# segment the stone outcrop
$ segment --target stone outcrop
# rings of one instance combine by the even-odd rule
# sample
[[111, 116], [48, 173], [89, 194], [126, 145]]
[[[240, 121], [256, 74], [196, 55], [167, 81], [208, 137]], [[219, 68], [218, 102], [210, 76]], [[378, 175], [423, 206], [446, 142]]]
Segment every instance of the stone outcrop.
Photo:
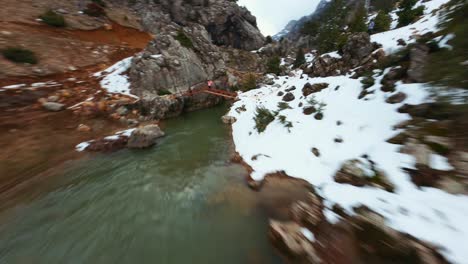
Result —
[[383, 50], [379, 49], [379, 45], [371, 42], [368, 34], [363, 32], [359, 33], [355, 33], [349, 36], [347, 41], [343, 47], [341, 56], [332, 56], [329, 54], [325, 54], [320, 56], [316, 56], [310, 67], [304, 68], [304, 73], [305, 73], [312, 77], [322, 77], [342, 75], [355, 68], [359, 66], [356, 70], [356, 73], [364, 72], [374, 66], [375, 63], [383, 58], [385, 54]]
[[341, 168], [334, 177], [335, 181], [339, 183], [345, 184], [349, 184], [360, 187], [365, 186], [372, 186], [384, 189], [388, 191], [393, 192], [395, 186], [387, 179], [386, 174], [382, 171], [377, 169], [372, 161], [368, 160], [353, 159], [348, 161], [343, 164]]
[[255, 19], [247, 9], [240, 7], [232, 1], [223, 0], [219, 1], [178, 1], [160, 0], [154, 5], [148, 5], [146, 1], [136, 0], [131, 4], [121, 0], [116, 2], [122, 4], [128, 4], [140, 14], [143, 27], [157, 35], [144, 51], [133, 59], [129, 74], [132, 85], [131, 92], [139, 97], [142, 110], [154, 118], [165, 118], [178, 115], [184, 111], [190, 111], [218, 104], [223, 100], [218, 97], [199, 93], [195, 96], [183, 96], [192, 91], [205, 88], [207, 80], [214, 80], [216, 88], [223, 89], [240, 84], [236, 75], [236, 71], [247, 71], [251, 72], [262, 71], [264, 67], [259, 55], [245, 50], [259, 49], [264, 43], [264, 39], [257, 28]]
[[385, 220], [383, 216], [372, 211], [366, 207], [360, 207], [354, 210], [358, 214], [351, 219], [354, 233], [359, 244], [359, 249], [365, 258], [373, 259], [372, 263], [380, 263], [380, 260], [386, 260], [390, 259], [396, 263], [417, 263], [440, 264], [449, 263], [437, 252], [437, 248], [433, 246], [418, 240], [408, 235], [403, 234], [389, 227], [385, 224]]
[[269, 233], [270, 239], [274, 245], [279, 251], [283, 255], [292, 263], [310, 263], [308, 264], [322, 263], [314, 248], [312, 244], [305, 236], [301, 231], [301, 226], [294, 222], [286, 222], [270, 221], [270, 229]]
[[416, 82], [423, 82], [424, 80], [424, 66], [426, 63], [429, 52], [429, 48], [424, 44], [415, 44], [410, 50], [410, 63], [409, 68], [407, 72], [409, 80]]
[[[166, 32], [161, 32], [147, 47], [141, 56], [137, 57], [133, 60], [130, 72], [130, 77], [132, 84], [132, 93], [140, 97], [146, 94], [160, 95], [164, 91], [168, 91], [172, 93], [184, 92], [191, 88], [196, 88], [197, 85], [205, 85], [206, 80], [220, 78], [225, 72], [225, 66], [219, 48], [211, 44], [207, 33], [205, 29], [199, 25], [189, 29], [185, 29], [174, 27], [168, 27]], [[183, 45], [176, 39], [179, 34], [183, 35], [190, 39], [192, 46]]]
[[343, 53], [343, 57], [342, 58], [346, 64], [350, 66], [351, 68], [360, 65], [364, 58], [370, 55], [375, 48], [375, 46], [371, 43], [369, 34], [363, 32], [359, 32], [361, 33], [356, 33], [349, 36], [347, 41], [342, 49]]
[[246, 8], [238, 6], [234, 1], [222, 0], [195, 0], [189, 1], [175, 0], [158, 0], [151, 4], [144, 0], [115, 0], [114, 3], [128, 5], [136, 11], [140, 15], [143, 28], [148, 31], [159, 35], [163, 27], [170, 24], [188, 27], [194, 24], [198, 24], [206, 29], [212, 42], [217, 45], [228, 46], [241, 49], [252, 50], [260, 48], [264, 43], [264, 38], [257, 27], [256, 19]]

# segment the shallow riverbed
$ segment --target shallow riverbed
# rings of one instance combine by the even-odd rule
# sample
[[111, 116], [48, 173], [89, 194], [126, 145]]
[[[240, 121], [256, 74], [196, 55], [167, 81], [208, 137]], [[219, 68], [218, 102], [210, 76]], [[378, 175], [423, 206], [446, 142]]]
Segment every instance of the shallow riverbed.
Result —
[[93, 154], [68, 164], [48, 180], [47, 188], [39, 186], [35, 198], [23, 199], [0, 213], [0, 263], [210, 263], [279, 263], [267, 238], [267, 218], [262, 212], [258, 195], [246, 187], [244, 181], [245, 171], [241, 166], [228, 163], [232, 150], [228, 128], [221, 123], [220, 118], [226, 111], [225, 106], [186, 115], [166, 122], [164, 128], [167, 135], [156, 147], [144, 151], [125, 150], [110, 154]]

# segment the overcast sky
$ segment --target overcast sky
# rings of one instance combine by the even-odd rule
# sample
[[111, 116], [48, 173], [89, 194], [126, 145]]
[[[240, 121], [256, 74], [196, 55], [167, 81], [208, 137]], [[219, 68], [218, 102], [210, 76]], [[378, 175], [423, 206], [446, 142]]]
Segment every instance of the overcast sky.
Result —
[[291, 19], [297, 19], [314, 11], [320, 0], [239, 0], [238, 4], [242, 6], [246, 6], [257, 19], [257, 23], [259, 28], [265, 36], [268, 35], [274, 35], [284, 28], [284, 27]]

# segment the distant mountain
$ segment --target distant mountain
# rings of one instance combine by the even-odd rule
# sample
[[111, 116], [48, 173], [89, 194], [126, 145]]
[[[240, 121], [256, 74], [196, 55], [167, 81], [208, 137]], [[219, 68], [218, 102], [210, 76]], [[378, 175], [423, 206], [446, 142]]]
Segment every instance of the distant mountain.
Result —
[[275, 40], [279, 40], [282, 38], [287, 38], [292, 40], [297, 39], [300, 37], [300, 33], [301, 29], [304, 24], [322, 11], [326, 7], [329, 2], [329, 0], [321, 0], [314, 12], [311, 14], [304, 16], [298, 20], [292, 20], [286, 25], [284, 29], [279, 32], [272, 37]]

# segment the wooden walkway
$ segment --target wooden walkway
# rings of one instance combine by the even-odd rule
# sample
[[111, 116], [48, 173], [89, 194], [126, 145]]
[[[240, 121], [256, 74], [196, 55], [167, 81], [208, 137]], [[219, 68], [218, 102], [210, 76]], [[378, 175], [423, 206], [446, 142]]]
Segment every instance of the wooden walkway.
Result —
[[236, 99], [237, 97], [237, 93], [219, 89], [211, 88], [210, 88], [207, 87], [202, 89], [189, 91], [185, 92], [184, 95], [188, 96], [192, 96], [199, 93], [206, 93], [215, 95], [230, 99]]
[[231, 99], [236, 99], [237, 97], [237, 93], [233, 92], [231, 92], [224, 90], [217, 89], [211, 88], [206, 88], [199, 91], [202, 92], [207, 93], [215, 95], [220, 96]]

